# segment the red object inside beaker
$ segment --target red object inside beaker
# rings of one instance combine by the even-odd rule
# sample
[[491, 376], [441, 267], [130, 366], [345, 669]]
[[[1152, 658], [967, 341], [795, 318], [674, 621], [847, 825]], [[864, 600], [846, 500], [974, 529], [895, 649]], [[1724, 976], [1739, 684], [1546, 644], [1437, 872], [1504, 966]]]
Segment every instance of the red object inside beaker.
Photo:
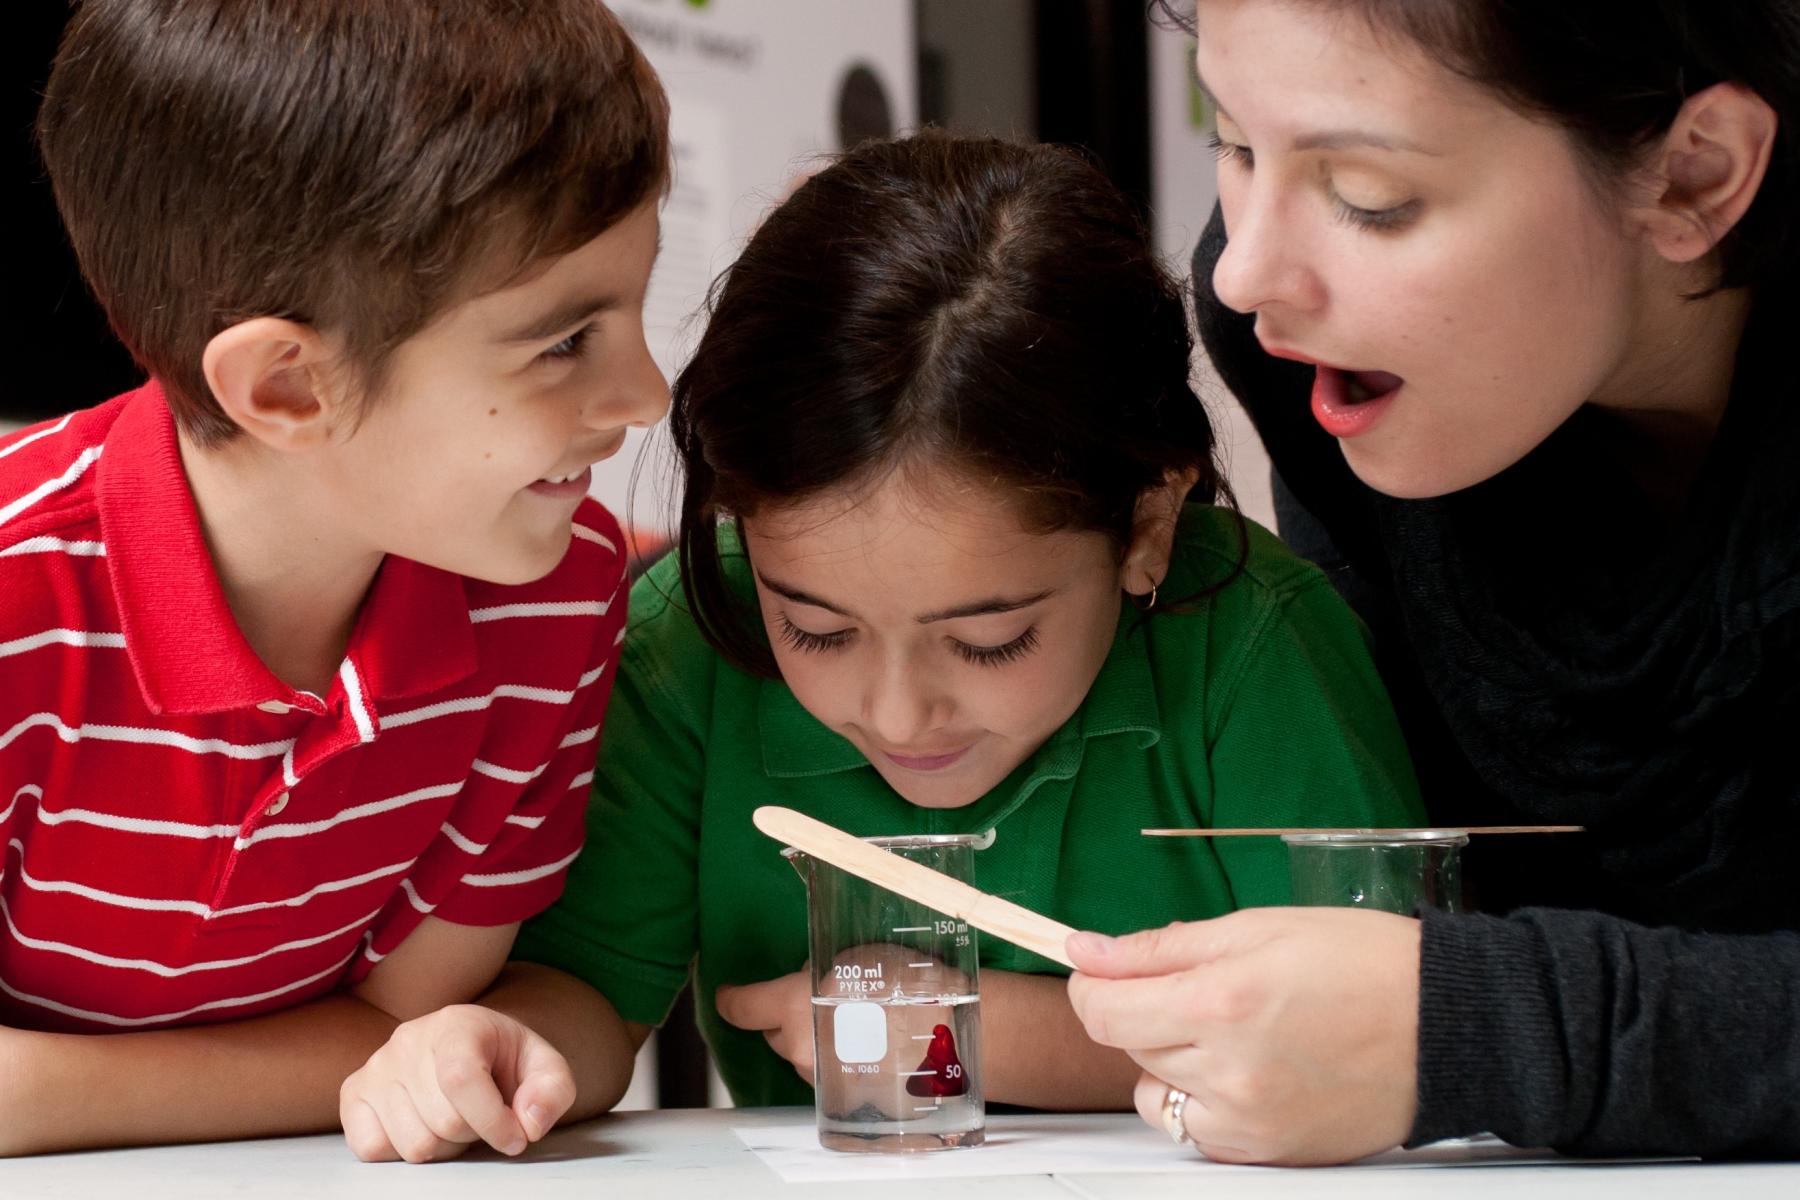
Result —
[[946, 1097], [964, 1095], [967, 1090], [966, 1072], [958, 1057], [954, 1040], [950, 1028], [942, 1023], [934, 1027], [930, 1044], [914, 1075], [907, 1080], [906, 1091], [914, 1096]]

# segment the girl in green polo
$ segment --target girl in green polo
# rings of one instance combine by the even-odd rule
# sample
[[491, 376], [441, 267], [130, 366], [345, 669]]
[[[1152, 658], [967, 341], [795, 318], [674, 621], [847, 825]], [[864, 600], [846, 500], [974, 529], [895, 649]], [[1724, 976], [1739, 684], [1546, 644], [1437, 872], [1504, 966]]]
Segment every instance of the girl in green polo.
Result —
[[[1189, 384], [1190, 336], [1177, 286], [1157, 263], [1131, 205], [1090, 164], [1062, 149], [927, 134], [860, 147], [812, 178], [766, 220], [717, 289], [706, 335], [675, 385], [671, 427], [686, 475], [678, 549], [638, 582], [595, 772], [587, 842], [558, 904], [522, 930], [512, 971], [488, 1003], [507, 1042], [481, 1059], [513, 1106], [589, 1115], [613, 1104], [629, 1080], [634, 1051], [692, 977], [701, 1026], [735, 1102], [752, 1105], [811, 1103], [812, 1039], [804, 884], [750, 820], [758, 805], [783, 804], [860, 835], [994, 832], [977, 861], [980, 886], [1078, 928], [1117, 933], [1287, 901], [1285, 850], [1277, 839], [1147, 839], [1145, 826], [1416, 825], [1422, 816], [1405, 747], [1358, 623], [1322, 574], [1230, 509], [1210, 425]], [[1056, 964], [993, 937], [981, 944], [985, 1089], [989, 1100], [1041, 1108], [1128, 1109], [1139, 1068], [1084, 1035]], [[568, 1058], [574, 1088], [524, 1083], [505, 1046], [548, 1049], [521, 1028], [533, 1027]]]

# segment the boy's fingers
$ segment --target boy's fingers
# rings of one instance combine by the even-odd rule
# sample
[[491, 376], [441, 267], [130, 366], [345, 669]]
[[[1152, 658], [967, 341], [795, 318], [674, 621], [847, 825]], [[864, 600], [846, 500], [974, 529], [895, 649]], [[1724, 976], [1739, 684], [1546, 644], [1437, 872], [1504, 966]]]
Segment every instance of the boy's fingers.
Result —
[[505, 1101], [485, 1064], [459, 1056], [437, 1064], [436, 1087], [426, 1089], [429, 1094], [419, 1098], [419, 1107], [427, 1125], [442, 1139], [463, 1144], [478, 1138], [503, 1154], [517, 1155], [529, 1142], [526, 1133]]
[[528, 1033], [519, 1052], [518, 1077], [521, 1082], [515, 1093], [511, 1110], [527, 1138], [534, 1142], [542, 1138], [573, 1104], [576, 1098], [576, 1086], [567, 1060], [547, 1041], [535, 1034]]
[[340, 1119], [348, 1146], [359, 1159], [366, 1162], [387, 1162], [397, 1160], [400, 1156], [390, 1141], [378, 1116], [366, 1100], [356, 1099], [341, 1106]]
[[449, 1142], [435, 1134], [418, 1111], [409, 1092], [396, 1084], [373, 1103], [387, 1138], [402, 1159], [414, 1164], [453, 1158], [467, 1148], [461, 1144]]
[[1070, 935], [1065, 944], [1078, 972], [1103, 978], [1122, 978], [1168, 974], [1219, 958], [1231, 950], [1223, 919], [1179, 923], [1114, 938], [1084, 930]]

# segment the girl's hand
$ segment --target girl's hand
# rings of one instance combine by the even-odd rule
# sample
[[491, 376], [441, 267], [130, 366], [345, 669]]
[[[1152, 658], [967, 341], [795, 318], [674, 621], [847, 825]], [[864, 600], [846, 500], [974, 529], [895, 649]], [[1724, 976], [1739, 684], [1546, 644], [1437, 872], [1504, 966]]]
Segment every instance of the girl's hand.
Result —
[[1302, 1165], [1345, 1162], [1391, 1148], [1407, 1138], [1415, 1110], [1420, 922], [1393, 914], [1345, 908], [1246, 909], [1208, 922], [1181, 923], [1116, 939], [1078, 932], [1067, 944], [1079, 971], [1068, 983], [1072, 1005], [1094, 1041], [1123, 1049], [1147, 1072], [1134, 1094], [1138, 1111], [1159, 1130], [1169, 1084], [1189, 1093], [1184, 1122], [1198, 1148], [1214, 1160]]
[[762, 1032], [773, 1050], [792, 1065], [809, 1087], [814, 1081], [814, 1048], [810, 972], [805, 969], [767, 981], [744, 985], [718, 987], [714, 1001], [721, 1018], [730, 1024], [746, 1030]]
[[544, 1136], [575, 1100], [576, 1086], [567, 1061], [545, 1040], [515, 1019], [476, 1005], [454, 1005], [402, 1024], [363, 1067], [347, 1078], [340, 1091], [340, 1117], [349, 1145], [361, 1160], [424, 1162], [456, 1157], [478, 1140], [507, 1155], [515, 1155]]

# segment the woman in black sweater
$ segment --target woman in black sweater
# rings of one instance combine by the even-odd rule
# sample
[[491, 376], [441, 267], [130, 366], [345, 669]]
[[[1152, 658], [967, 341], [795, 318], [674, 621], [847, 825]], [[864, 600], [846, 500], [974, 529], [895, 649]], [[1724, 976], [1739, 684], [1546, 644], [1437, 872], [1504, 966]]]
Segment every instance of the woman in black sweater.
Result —
[[1219, 104], [1220, 206], [1194, 261], [1200, 332], [1223, 378], [1253, 416], [1276, 466], [1282, 534], [1327, 566], [1369, 623], [1435, 815], [1444, 823], [1580, 822], [1585, 836], [1474, 847], [1480, 916], [1273, 909], [1111, 941], [1078, 934], [1073, 999], [1096, 1039], [1129, 1049], [1147, 1071], [1137, 1097], [1145, 1117], [1226, 1160], [1337, 1162], [1394, 1145], [1491, 1130], [1511, 1142], [1589, 1153], [1800, 1154], [1800, 396], [1793, 350], [1800, 328], [1800, 4], [1793, 0], [1563, 4], [1491, 0], [1199, 0], [1199, 72]]

